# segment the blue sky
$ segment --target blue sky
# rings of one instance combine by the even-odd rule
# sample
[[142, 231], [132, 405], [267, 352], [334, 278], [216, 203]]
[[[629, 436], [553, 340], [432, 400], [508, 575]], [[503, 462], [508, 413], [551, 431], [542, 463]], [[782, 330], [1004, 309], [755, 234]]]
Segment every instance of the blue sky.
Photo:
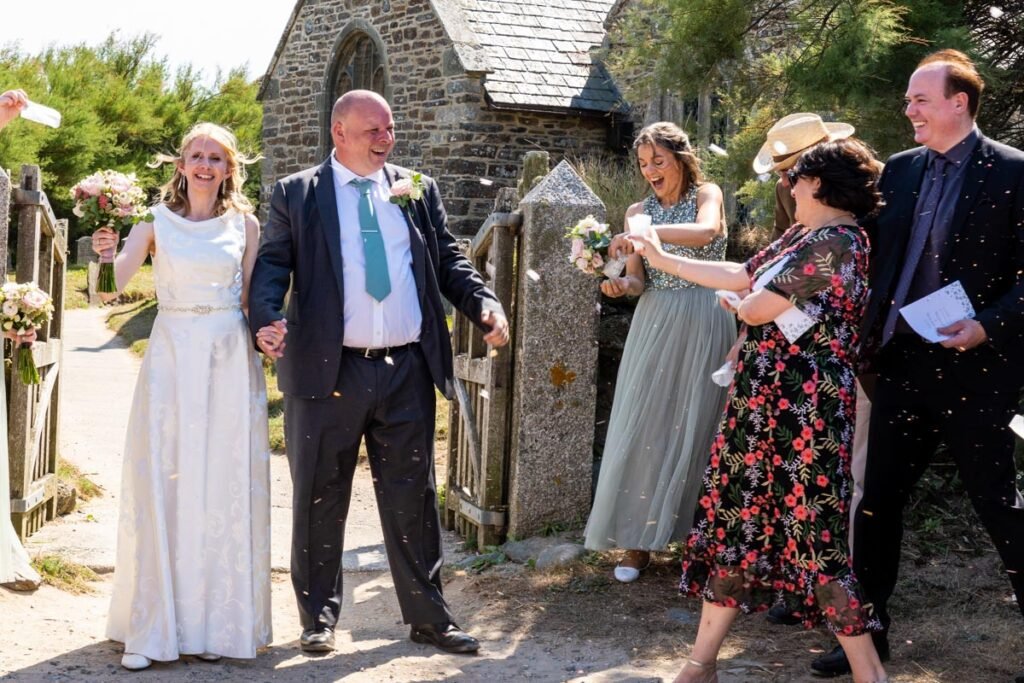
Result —
[[23, 52], [34, 54], [50, 44], [99, 44], [113, 29], [125, 37], [151, 32], [160, 36], [155, 53], [167, 57], [172, 68], [190, 62], [204, 71], [204, 83], [212, 84], [219, 66], [225, 72], [233, 67], [247, 64], [250, 78], [257, 78], [264, 74], [295, 3], [291, 0], [111, 0], [97, 3], [79, 0], [31, 0], [27, 2], [4, 2], [0, 22], [0, 45], [18, 43]]

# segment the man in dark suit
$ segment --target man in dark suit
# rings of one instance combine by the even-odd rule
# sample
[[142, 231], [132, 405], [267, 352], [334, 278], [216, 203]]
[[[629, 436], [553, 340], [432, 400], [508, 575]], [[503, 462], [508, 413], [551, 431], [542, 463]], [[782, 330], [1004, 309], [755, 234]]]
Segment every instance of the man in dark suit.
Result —
[[[410, 638], [452, 652], [475, 653], [479, 643], [456, 626], [441, 589], [441, 538], [433, 468], [435, 386], [451, 399], [453, 381], [451, 349], [441, 295], [482, 328], [486, 343], [500, 347], [508, 342], [508, 326], [500, 303], [458, 249], [450, 232], [437, 185], [432, 179], [386, 163], [395, 141], [393, 116], [385, 99], [369, 91], [351, 91], [337, 100], [330, 119], [334, 153], [322, 164], [277, 182], [250, 286], [250, 326], [259, 349], [278, 360], [278, 383], [285, 396], [286, 445], [294, 488], [291, 574], [303, 629], [300, 643], [303, 651], [331, 651], [343, 596], [341, 564], [345, 524], [360, 441], [365, 437], [390, 567], [404, 621], [412, 625]], [[288, 289], [287, 316], [280, 313]]]
[[[857, 512], [853, 561], [858, 580], [887, 629], [890, 621], [887, 605], [896, 584], [903, 530], [903, 507], [940, 442], [947, 446], [971, 501], [1003, 561], [1021, 609], [1024, 613], [1024, 501], [1016, 488], [1013, 436], [1009, 428], [1024, 382], [1024, 364], [1019, 359], [1024, 340], [1024, 153], [984, 137], [975, 125], [983, 83], [972, 62], [962, 53], [945, 49], [924, 59], [909, 80], [905, 110], [920, 146], [889, 158], [879, 182], [886, 204], [870, 230], [873, 242], [872, 291], [865, 320], [866, 354], [878, 375], [873, 400], [863, 499]], [[912, 331], [899, 313], [899, 308], [958, 280], [962, 285], [977, 315], [939, 330], [949, 338], [931, 345]], [[822, 675], [838, 675], [850, 671], [841, 647], [811, 663], [813, 671]], [[875, 635], [875, 645], [884, 661], [889, 655], [885, 632]]]

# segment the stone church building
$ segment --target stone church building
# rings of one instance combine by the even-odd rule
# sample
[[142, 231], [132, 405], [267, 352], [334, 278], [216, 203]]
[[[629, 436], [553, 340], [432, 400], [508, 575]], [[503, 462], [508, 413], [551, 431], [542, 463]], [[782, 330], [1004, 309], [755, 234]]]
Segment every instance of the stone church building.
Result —
[[629, 141], [633, 127], [621, 95], [592, 51], [605, 41], [605, 21], [621, 0], [297, 0], [258, 94], [263, 106], [263, 199], [279, 178], [325, 160], [331, 148], [330, 111], [336, 97], [351, 89], [373, 89], [392, 103], [398, 140], [391, 161], [434, 176], [441, 186], [453, 233], [473, 234], [491, 209], [498, 187], [515, 186], [524, 152], [541, 149], [550, 152], [555, 163], [562, 157], [621, 150]]

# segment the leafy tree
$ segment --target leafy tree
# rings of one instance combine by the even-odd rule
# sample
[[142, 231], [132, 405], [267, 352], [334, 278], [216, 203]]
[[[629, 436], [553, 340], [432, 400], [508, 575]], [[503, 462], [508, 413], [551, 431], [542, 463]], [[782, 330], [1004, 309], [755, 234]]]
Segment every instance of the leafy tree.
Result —
[[[902, 105], [907, 78], [924, 54], [943, 47], [959, 48], [977, 58], [990, 85], [979, 122], [988, 135], [1020, 145], [1024, 140], [1024, 126], [1020, 114], [1024, 98], [1024, 32], [1019, 11], [1002, 13], [985, 2], [942, 0], [670, 0], [629, 0], [612, 26], [608, 63], [632, 101], [646, 101], [655, 93], [667, 91], [690, 101], [709, 91], [715, 95], [713, 139], [730, 151], [723, 178], [743, 183], [752, 177], [751, 161], [772, 122], [794, 111], [814, 111], [855, 124], [859, 134], [884, 157], [913, 144]], [[739, 193], [763, 208], [770, 208], [770, 184], [747, 182]]]
[[[17, 176], [23, 163], [40, 165], [44, 175], [44, 187], [58, 216], [71, 218], [72, 240], [85, 230], [71, 214], [70, 188], [82, 177], [105, 168], [136, 173], [144, 187], [154, 191], [171, 174], [168, 168], [152, 169], [147, 166], [157, 152], [174, 153], [185, 131], [197, 121], [211, 121], [231, 128], [239, 138], [242, 149], [254, 155], [259, 152], [262, 111], [256, 99], [257, 83], [248, 81], [243, 67], [219, 77], [211, 89], [202, 84], [198, 70], [185, 65], [172, 78], [165, 59], [155, 54], [156, 36], [149, 34], [125, 39], [113, 34], [97, 46], [80, 45], [51, 47], [36, 55], [25, 55], [12, 48], [0, 49], [0, 91], [13, 87], [23, 87], [32, 99], [57, 109], [63, 116], [62, 127], [53, 130], [30, 122], [14, 121], [0, 138], [0, 166], [7, 167]], [[254, 202], [258, 199], [259, 164], [250, 166], [246, 191]]]

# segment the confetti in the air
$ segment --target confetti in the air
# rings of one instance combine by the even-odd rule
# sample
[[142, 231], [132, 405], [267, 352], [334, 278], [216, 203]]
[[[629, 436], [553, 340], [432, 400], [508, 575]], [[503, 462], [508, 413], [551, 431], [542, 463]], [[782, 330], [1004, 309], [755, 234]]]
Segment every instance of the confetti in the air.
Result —
[[989, 11], [991, 17], [995, 19], [999, 19], [1003, 16], [1004, 12], [1000, 7], [994, 6], [990, 6]]
[[708, 147], [709, 151], [718, 156], [723, 157], [728, 157], [728, 152], [721, 147], [711, 142]]
[[527, 277], [534, 281], [539, 281], [540, 276], [537, 272], [532, 269], [528, 269], [526, 272]]

